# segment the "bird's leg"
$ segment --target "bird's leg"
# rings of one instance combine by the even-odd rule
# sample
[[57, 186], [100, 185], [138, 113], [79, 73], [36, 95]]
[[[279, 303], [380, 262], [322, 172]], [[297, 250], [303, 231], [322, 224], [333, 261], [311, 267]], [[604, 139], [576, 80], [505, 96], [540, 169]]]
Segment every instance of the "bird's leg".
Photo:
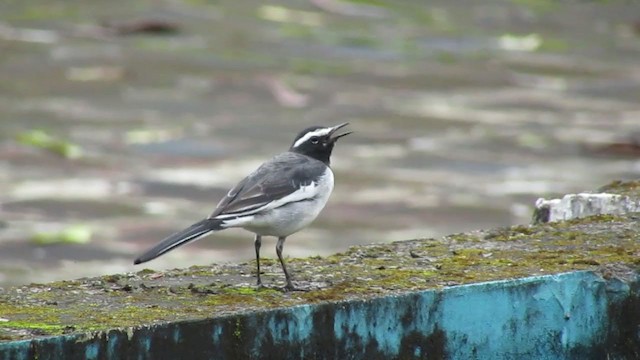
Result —
[[260, 254], [259, 256], [261, 245], [261, 236], [256, 234], [254, 243], [256, 255], [257, 267], [257, 286], [260, 287], [262, 286], [261, 276], [260, 265]]
[[282, 267], [286, 280], [287, 283], [285, 287], [285, 290], [295, 290], [295, 289], [292, 283], [291, 278], [287, 270], [282, 254], [283, 247], [286, 237], [279, 237], [277, 243], [276, 248], [276, 252]]

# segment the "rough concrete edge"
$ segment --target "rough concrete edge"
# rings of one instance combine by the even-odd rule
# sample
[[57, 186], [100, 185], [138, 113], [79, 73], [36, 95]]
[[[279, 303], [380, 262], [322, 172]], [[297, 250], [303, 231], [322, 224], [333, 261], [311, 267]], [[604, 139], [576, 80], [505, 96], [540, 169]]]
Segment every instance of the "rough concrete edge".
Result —
[[616, 215], [623, 215], [640, 211], [640, 199], [635, 191], [640, 187], [640, 183], [633, 181], [629, 182], [615, 181], [602, 187], [595, 192], [586, 192], [574, 194], [567, 194], [560, 198], [549, 199], [541, 198], [537, 199], [531, 223], [535, 224], [570, 220], [589, 216], [605, 214]]
[[[587, 311], [578, 327], [585, 331], [592, 317], [601, 328], [589, 335], [594, 344], [586, 344], [571, 337], [576, 335], [575, 325], [563, 335], [555, 334], [552, 339], [563, 343], [547, 345], [550, 354], [580, 355], [585, 354], [632, 356], [640, 351], [640, 341], [635, 330], [640, 322], [640, 316], [628, 313], [640, 305], [639, 295], [640, 285], [637, 276], [632, 279], [604, 278], [601, 274], [591, 271], [575, 271], [566, 273], [485, 282], [364, 299], [300, 305], [289, 308], [278, 308], [202, 319], [78, 334], [56, 336], [0, 343], [0, 351], [11, 358], [57, 359], [61, 353], [65, 357], [114, 359], [127, 355], [151, 353], [149, 358], [174, 351], [182, 355], [215, 355], [230, 358], [241, 356], [259, 358], [264, 354], [261, 349], [275, 351], [285, 348], [282, 342], [292, 338], [290, 331], [310, 334], [309, 323], [315, 325], [317, 314], [324, 316], [322, 324], [335, 332], [327, 337], [342, 338], [336, 334], [340, 328], [352, 345], [365, 345], [369, 356], [409, 356], [408, 349], [431, 354], [435, 358], [444, 358], [448, 352], [460, 356], [481, 355], [486, 346], [473, 343], [473, 335], [465, 333], [464, 325], [443, 316], [446, 307], [450, 306], [447, 317], [454, 314], [464, 322], [474, 318], [472, 306], [465, 301], [488, 303], [489, 308], [510, 303], [509, 299], [502, 301], [487, 301], [487, 294], [504, 291], [513, 296], [526, 288], [547, 287], [551, 289], [533, 295], [524, 290], [529, 300], [557, 302], [563, 312], [554, 314], [528, 307], [527, 312], [543, 314], [541, 321], [548, 321], [545, 316], [556, 315], [566, 322], [574, 318], [580, 319], [580, 310], [586, 308], [585, 304], [573, 302], [577, 296], [564, 288], [573, 289], [572, 281], [585, 279], [596, 284], [595, 288], [589, 283], [585, 286], [594, 293], [586, 296], [578, 288], [579, 300], [596, 302], [593, 314]], [[385, 348], [382, 340], [367, 332], [366, 339], [356, 329], [354, 317], [350, 315], [354, 308], [365, 314], [376, 314], [373, 327], [380, 327], [405, 326], [402, 343]], [[395, 308], [387, 304], [395, 302], [413, 310], [400, 318], [384, 319]], [[532, 346], [540, 338], [524, 336], [527, 342], [520, 355], [532, 355], [540, 345]], [[255, 321], [261, 324], [271, 324], [267, 335], [255, 331]], [[499, 323], [501, 307], [485, 312]], [[329, 351], [324, 345], [307, 345], [307, 351]], [[298, 342], [291, 353], [297, 357], [306, 350]], [[340, 353], [330, 354], [314, 353], [313, 358], [329, 358]], [[531, 324], [517, 324], [533, 332], [536, 327]], [[200, 344], [203, 353], [195, 352], [194, 344]], [[473, 350], [462, 349], [463, 343], [470, 347], [478, 346]], [[342, 322], [342, 327], [335, 328], [338, 316]], [[394, 321], [405, 325], [393, 325], [384, 321]], [[332, 346], [349, 344], [333, 344], [341, 339], [333, 339]], [[517, 311], [512, 310], [514, 318], [518, 319]], [[405, 344], [406, 336], [414, 338]]]

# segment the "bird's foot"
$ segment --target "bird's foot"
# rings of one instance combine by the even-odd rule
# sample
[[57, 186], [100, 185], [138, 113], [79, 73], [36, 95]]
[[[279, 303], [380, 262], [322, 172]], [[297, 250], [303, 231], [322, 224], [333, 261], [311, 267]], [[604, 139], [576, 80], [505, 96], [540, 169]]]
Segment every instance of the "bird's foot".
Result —
[[312, 288], [305, 284], [300, 287], [298, 286], [294, 286], [293, 283], [289, 282], [282, 288], [283, 292], [290, 292], [294, 291], [301, 292], [307, 292], [313, 290]]
[[294, 286], [292, 282], [288, 281], [286, 285], [283, 287], [283, 291], [286, 292], [297, 291], [298, 289]]

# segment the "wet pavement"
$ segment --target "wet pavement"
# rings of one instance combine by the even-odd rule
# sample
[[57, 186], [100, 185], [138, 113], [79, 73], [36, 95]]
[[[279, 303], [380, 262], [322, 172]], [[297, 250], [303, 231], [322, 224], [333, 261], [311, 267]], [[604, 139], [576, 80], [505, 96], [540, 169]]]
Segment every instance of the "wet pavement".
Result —
[[[613, 180], [637, 178], [640, 168], [640, 5], [630, 1], [586, 2], [575, 4], [522, 0], [402, 2], [372, 1], [251, 2], [176, 0], [94, 3], [40, 0], [27, 2], [5, 0], [0, 8], [0, 286], [134, 270], [132, 258], [162, 237], [208, 214], [227, 189], [268, 157], [286, 149], [298, 131], [311, 124], [333, 125], [348, 120], [356, 133], [342, 140], [333, 154], [336, 188], [327, 208], [312, 227], [288, 238], [284, 254], [294, 257], [334, 253], [351, 245], [436, 236], [469, 230], [529, 222], [535, 198], [594, 189]], [[227, 230], [144, 265], [156, 269], [220, 262], [252, 260], [252, 235], [241, 230]], [[275, 241], [266, 239], [263, 254], [273, 257]]]

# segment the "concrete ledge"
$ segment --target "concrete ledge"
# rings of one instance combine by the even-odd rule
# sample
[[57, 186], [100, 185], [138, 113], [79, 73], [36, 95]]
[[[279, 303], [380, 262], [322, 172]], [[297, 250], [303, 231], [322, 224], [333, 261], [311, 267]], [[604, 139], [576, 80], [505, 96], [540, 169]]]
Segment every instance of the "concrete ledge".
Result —
[[18, 287], [0, 293], [0, 359], [83, 359], [268, 358], [353, 359], [366, 358], [431, 359], [594, 358], [637, 358], [640, 353], [640, 304], [637, 268], [640, 263], [640, 225], [635, 214], [593, 216], [564, 222], [502, 228], [447, 236], [440, 239], [423, 239], [357, 247], [326, 258], [290, 259], [289, 264], [298, 285], [307, 291], [281, 292], [282, 274], [276, 261], [264, 263], [266, 289], [254, 288], [254, 263], [195, 267], [159, 273], [149, 271]]
[[621, 357], [630, 358], [638, 348], [637, 330], [640, 305], [637, 280], [627, 283], [616, 279], [604, 280], [600, 274], [589, 272], [574, 272], [562, 274], [460, 286], [370, 299], [307, 305], [142, 327], [135, 330], [116, 329], [85, 334], [51, 337], [0, 344], [0, 352], [5, 359], [73, 359], [122, 359], [126, 358], [155, 359], [266, 358], [297, 359], [342, 359], [355, 358], [378, 359], [429, 359], [452, 358], [460, 359], [517, 358], [556, 359], [560, 358], [597, 359]]

